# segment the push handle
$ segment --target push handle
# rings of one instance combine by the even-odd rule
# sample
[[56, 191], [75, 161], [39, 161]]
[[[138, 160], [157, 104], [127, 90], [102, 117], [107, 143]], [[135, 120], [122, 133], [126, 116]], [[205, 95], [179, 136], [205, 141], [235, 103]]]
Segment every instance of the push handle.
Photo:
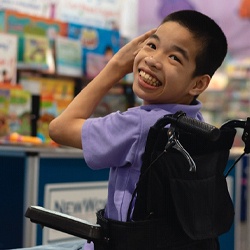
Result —
[[176, 121], [176, 126], [191, 133], [200, 135], [201, 136], [212, 141], [216, 141], [219, 138], [220, 134], [220, 129], [219, 129], [214, 126], [209, 124], [190, 117], [184, 116], [180, 116]]
[[185, 113], [181, 111], [178, 112], [172, 115], [166, 115], [162, 118], [157, 121], [153, 127], [157, 129], [162, 128], [169, 124], [186, 131], [187, 132], [198, 135], [202, 136], [202, 137], [212, 141], [216, 141], [219, 138], [220, 134], [220, 129], [215, 127], [215, 126], [209, 124], [190, 117], [187, 117]]

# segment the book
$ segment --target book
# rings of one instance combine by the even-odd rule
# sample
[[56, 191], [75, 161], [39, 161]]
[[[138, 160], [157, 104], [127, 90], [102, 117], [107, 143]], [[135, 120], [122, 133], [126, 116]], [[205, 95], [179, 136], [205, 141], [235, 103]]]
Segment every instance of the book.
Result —
[[26, 65], [26, 66], [31, 68], [36, 67], [42, 69], [48, 69], [49, 65], [48, 59], [49, 47], [49, 41], [46, 36], [28, 35], [24, 35], [24, 54], [23, 61]]
[[31, 102], [31, 95], [29, 91], [18, 88], [11, 88], [10, 91], [9, 113], [8, 116], [8, 124], [10, 131], [10, 133], [16, 132], [22, 135], [30, 135], [31, 133]]
[[93, 78], [104, 68], [108, 61], [105, 56], [105, 55], [89, 52], [88, 54], [87, 52], [86, 65], [86, 73], [88, 78]]
[[0, 88], [0, 137], [5, 136], [9, 133], [8, 122], [8, 114], [9, 102], [10, 96], [9, 89], [5, 88]]
[[0, 118], [1, 122], [0, 131], [0, 136], [4, 136], [14, 132], [24, 135], [30, 135], [31, 131], [30, 121], [31, 119], [31, 95], [29, 91], [25, 90], [19, 85], [14, 86], [10, 84], [0, 84]]
[[5, 83], [10, 83], [14, 85], [16, 84], [17, 70], [17, 47], [18, 43], [17, 36], [8, 34], [6, 33], [0, 33], [0, 82]]
[[[112, 30], [97, 28], [78, 24], [68, 23], [68, 36], [73, 39], [80, 40], [82, 49], [82, 56], [83, 72], [87, 77], [91, 78], [97, 74], [106, 64], [109, 59], [119, 50], [120, 46], [120, 34], [118, 30]], [[98, 61], [97, 68], [95, 63]], [[90, 63], [90, 65], [87, 64]]]
[[55, 41], [56, 61], [56, 68], [57, 74], [64, 75], [79, 77], [81, 77], [83, 73], [82, 64], [82, 50], [80, 40], [77, 40], [66, 37], [58, 36]]

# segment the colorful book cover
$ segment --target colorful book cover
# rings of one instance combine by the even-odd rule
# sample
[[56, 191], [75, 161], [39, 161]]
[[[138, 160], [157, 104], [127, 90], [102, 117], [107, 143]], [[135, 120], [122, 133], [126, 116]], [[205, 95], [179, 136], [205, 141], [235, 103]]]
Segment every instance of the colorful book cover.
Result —
[[2, 84], [0, 84], [0, 109], [1, 113], [8, 114], [9, 102], [10, 96], [10, 92], [8, 88], [3, 88], [3, 86], [1, 87]]
[[83, 68], [83, 73], [88, 76], [94, 73], [87, 71], [92, 70], [91, 66], [87, 66], [88, 62], [88, 54], [91, 53], [90, 58], [93, 59], [93, 54], [98, 56], [103, 57], [102, 61], [106, 60], [119, 50], [120, 46], [120, 33], [116, 30], [110, 30], [97, 28], [76, 24], [68, 24], [68, 36], [71, 38], [80, 40], [83, 52], [82, 56]]
[[4, 26], [4, 22], [5, 18], [4, 11], [1, 11], [0, 9], [0, 32], [4, 32], [5, 28]]
[[[48, 113], [53, 114], [51, 115], [57, 116], [66, 108], [73, 99], [74, 97], [74, 84], [75, 84], [73, 80], [69, 79], [42, 78], [41, 81], [41, 99], [42, 103], [41, 108], [41, 114]], [[50, 104], [50, 100], [52, 101]]]
[[31, 122], [30, 124], [31, 118], [31, 96], [30, 92], [25, 90], [16, 88], [12, 88], [11, 90], [10, 88], [10, 97], [9, 110], [8, 121], [10, 132], [16, 132], [22, 135], [30, 135], [31, 133]]
[[55, 48], [56, 46], [56, 69], [58, 74], [65, 75], [80, 77], [81, 77], [83, 73], [82, 66], [82, 50], [80, 40], [70, 39], [72, 38], [58, 36], [56, 39]]
[[86, 71], [87, 77], [90, 78], [90, 79], [95, 77], [104, 67], [107, 63], [108, 61], [105, 56], [105, 55], [93, 53], [89, 52], [87, 55], [86, 62], [87, 60]]
[[46, 37], [34, 35], [25, 35], [24, 38], [24, 63], [28, 66], [29, 64], [31, 68], [36, 67], [43, 69], [48, 69], [49, 66], [48, 61], [48, 56], [47, 56], [50, 49], [49, 48], [49, 41]]
[[5, 136], [9, 133], [8, 122], [8, 112], [10, 96], [10, 92], [9, 89], [3, 88], [2, 89], [0, 85], [0, 137]]
[[17, 37], [14, 35], [12, 35], [4, 33], [0, 33], [0, 82], [5, 83], [7, 83], [16, 84], [17, 66]]
[[13, 86], [9, 84], [0, 84], [0, 136], [7, 135], [11, 133], [16, 132], [23, 135], [30, 135], [31, 131], [30, 121], [31, 119], [31, 96], [30, 92], [23, 89], [19, 86]]
[[42, 79], [41, 84], [41, 94], [40, 113], [40, 117], [38, 121], [38, 136], [44, 139], [45, 142], [50, 142], [51, 140], [49, 136], [48, 131], [49, 122], [57, 116], [67, 107], [74, 97], [74, 80], [46, 78], [48, 79]]

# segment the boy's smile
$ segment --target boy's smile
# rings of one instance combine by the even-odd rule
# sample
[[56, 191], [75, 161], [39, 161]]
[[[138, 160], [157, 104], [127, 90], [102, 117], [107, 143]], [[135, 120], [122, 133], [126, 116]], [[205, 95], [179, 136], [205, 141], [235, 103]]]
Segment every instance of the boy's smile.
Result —
[[168, 103], [173, 103], [190, 104], [196, 94], [192, 90], [199, 78], [200, 77], [192, 77], [196, 66], [195, 61], [197, 50], [201, 45], [197, 42], [188, 29], [175, 22], [166, 22], [160, 26], [155, 33], [149, 38], [144, 46], [137, 55], [134, 62], [134, 80], [133, 87], [134, 91], [139, 97], [143, 99], [145, 104]]
[[[143, 84], [144, 81], [146, 83], [145, 87], [147, 88], [148, 87], [158, 87], [162, 85], [162, 84], [158, 79], [142, 70], [139, 70], [139, 74], [142, 80], [143, 80], [141, 84]], [[149, 84], [149, 86], [146, 85]]]

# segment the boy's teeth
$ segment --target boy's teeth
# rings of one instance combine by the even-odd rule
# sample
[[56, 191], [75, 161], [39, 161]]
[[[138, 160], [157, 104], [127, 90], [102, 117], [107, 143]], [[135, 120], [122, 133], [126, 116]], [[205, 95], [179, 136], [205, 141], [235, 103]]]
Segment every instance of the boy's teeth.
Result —
[[161, 85], [159, 81], [155, 78], [151, 76], [143, 71], [139, 71], [141, 72], [139, 73], [141, 77], [142, 77], [145, 82], [153, 86], [157, 86], [156, 87]]

